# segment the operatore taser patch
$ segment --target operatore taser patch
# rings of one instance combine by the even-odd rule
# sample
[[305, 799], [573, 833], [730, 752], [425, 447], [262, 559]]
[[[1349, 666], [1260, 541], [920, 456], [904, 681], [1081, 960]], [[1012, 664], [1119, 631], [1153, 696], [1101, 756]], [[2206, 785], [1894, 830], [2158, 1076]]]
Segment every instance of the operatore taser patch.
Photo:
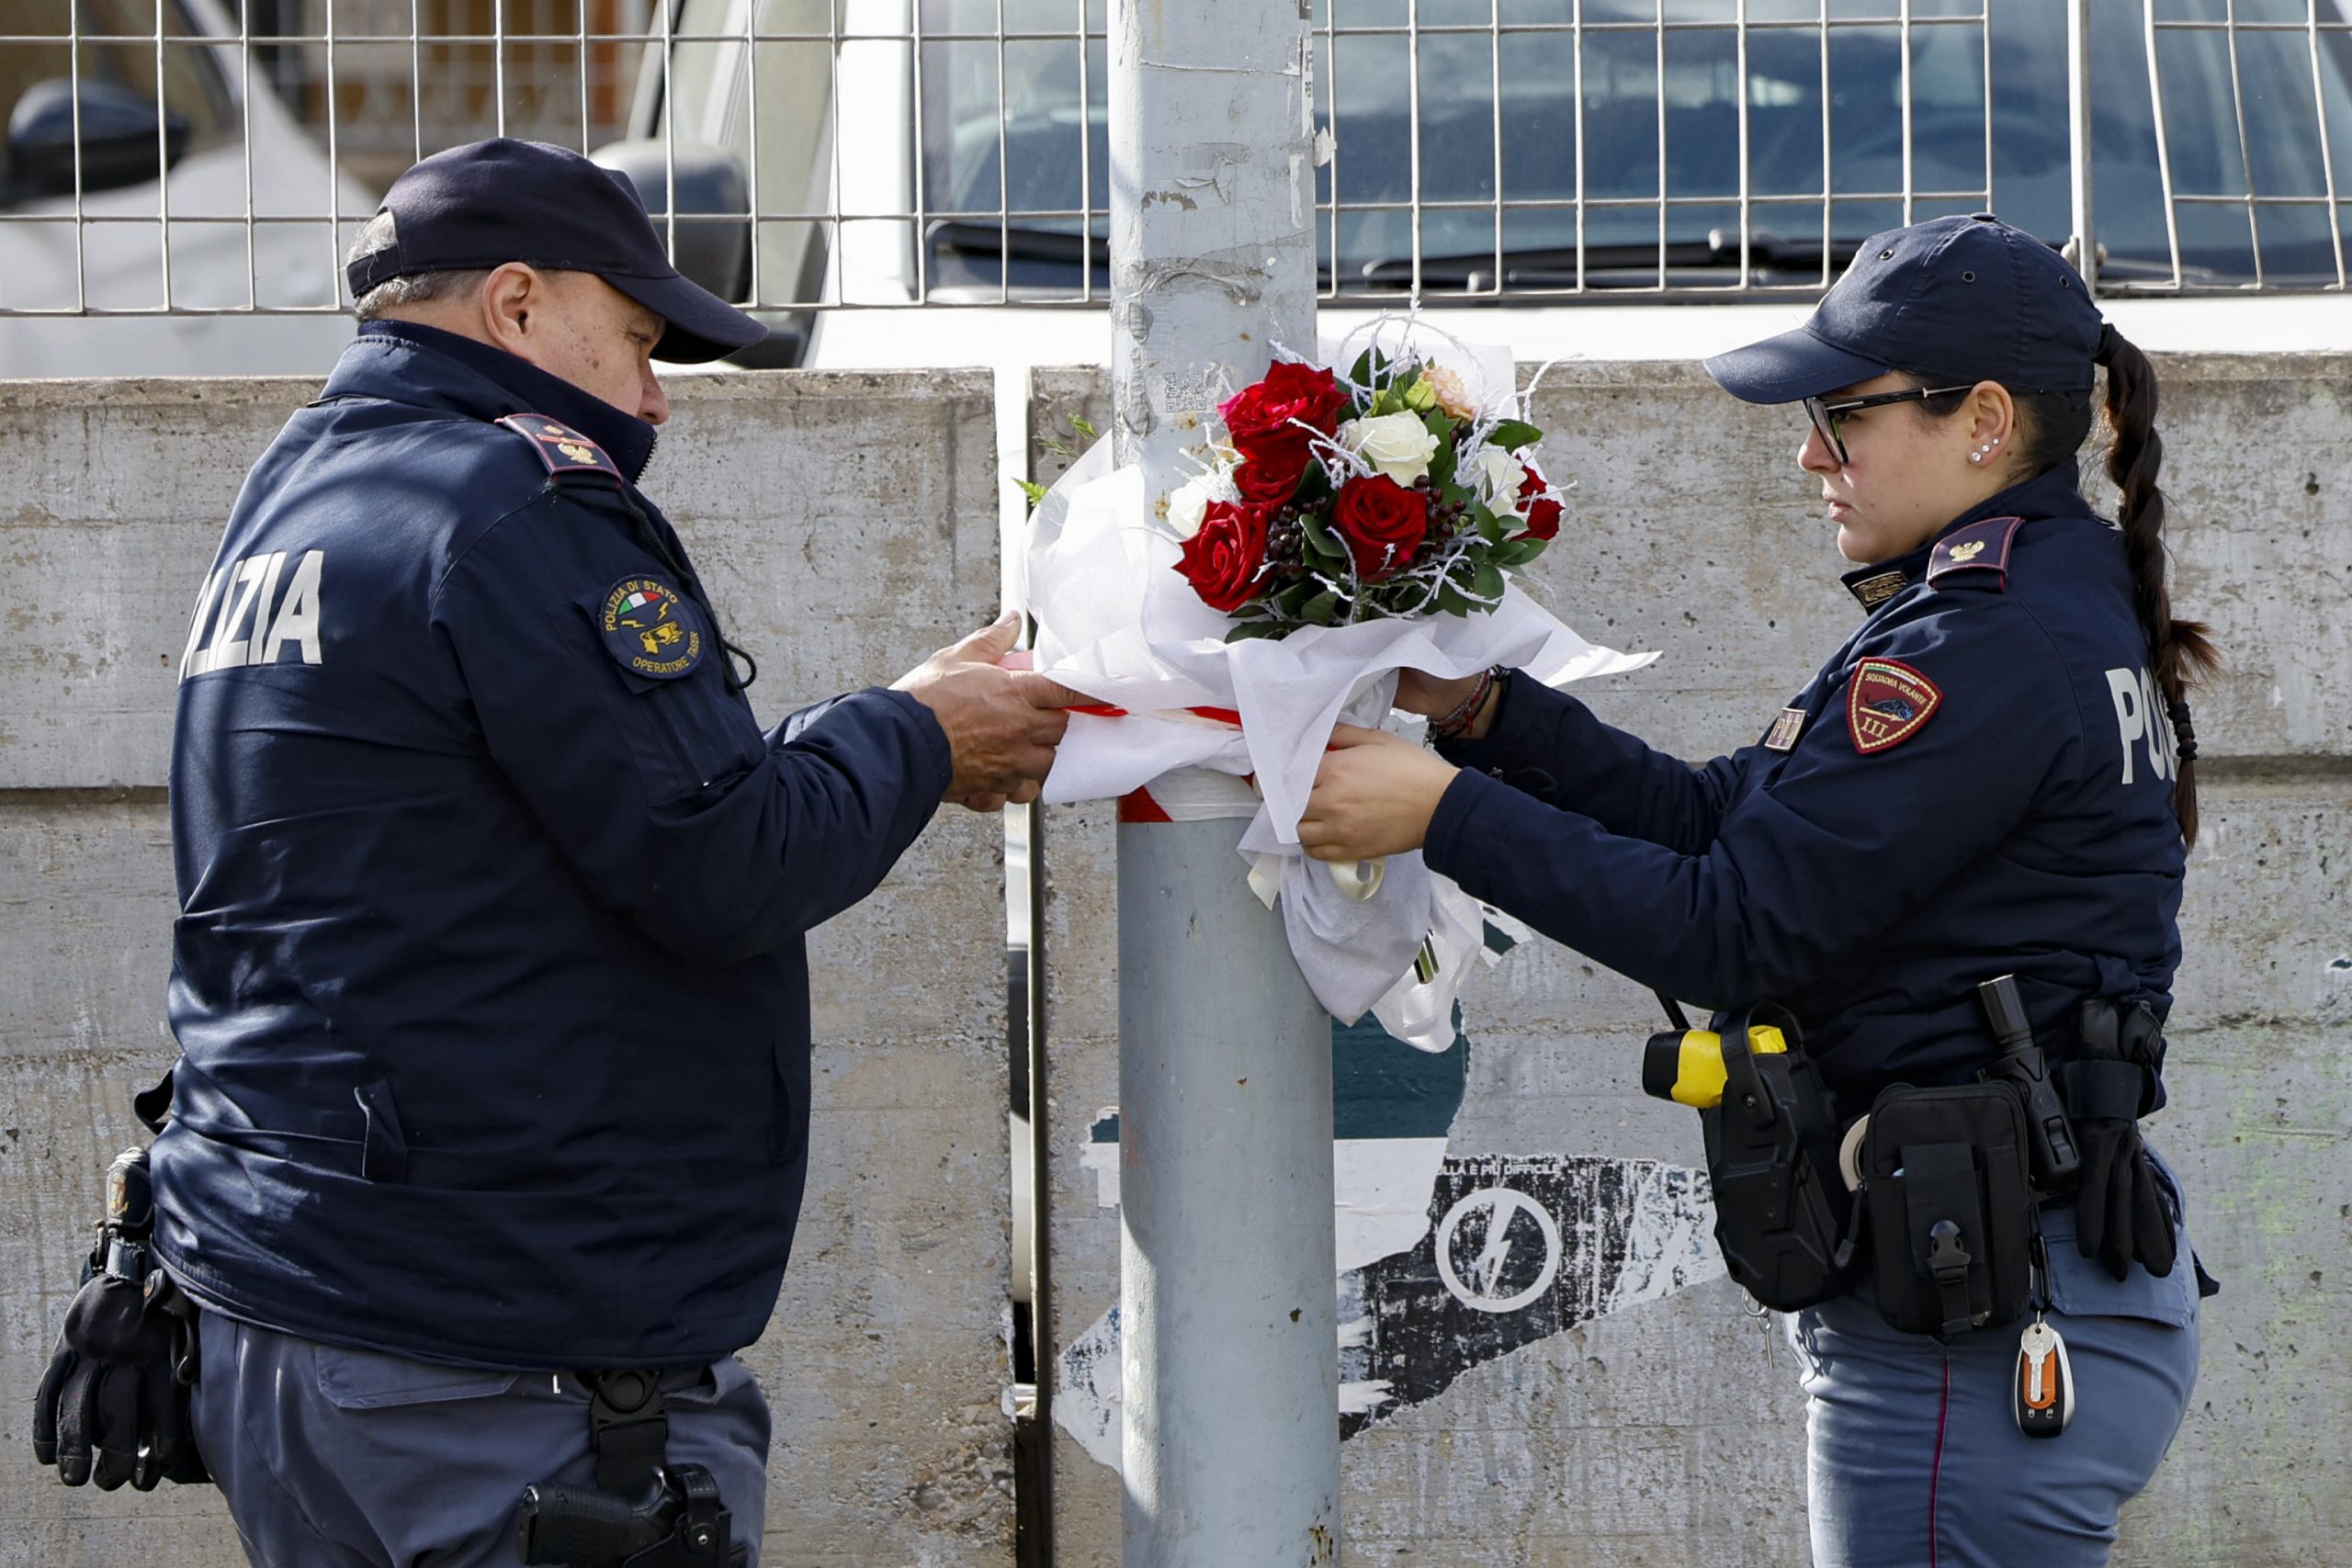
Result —
[[1847, 711], [1849, 731], [1859, 755], [1871, 755], [1900, 744], [1923, 728], [1943, 701], [1939, 689], [1924, 673], [1897, 660], [1866, 658], [1856, 666], [1848, 685]]
[[619, 581], [607, 592], [599, 615], [599, 629], [608, 651], [626, 669], [643, 678], [673, 681], [689, 673], [701, 663], [707, 650], [699, 617], [693, 605], [662, 579], [635, 575]]

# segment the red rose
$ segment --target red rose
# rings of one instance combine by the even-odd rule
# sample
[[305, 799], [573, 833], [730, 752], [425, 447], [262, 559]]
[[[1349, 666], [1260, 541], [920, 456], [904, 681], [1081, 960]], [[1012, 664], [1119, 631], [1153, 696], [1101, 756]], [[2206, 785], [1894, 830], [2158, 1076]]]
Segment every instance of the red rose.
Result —
[[1208, 504], [1200, 528], [1183, 543], [1178, 570], [1207, 605], [1228, 615], [1250, 600], [1264, 569], [1267, 528], [1264, 511], [1259, 507], [1217, 501]]
[[1247, 457], [1231, 474], [1234, 485], [1245, 501], [1269, 507], [1278, 507], [1289, 502], [1300, 486], [1308, 455], [1303, 444], [1295, 452], [1295, 463], [1289, 460], [1295, 455], [1286, 451], [1269, 454], [1272, 461], [1262, 461], [1257, 457]]
[[1556, 538], [1564, 509], [1559, 502], [1543, 494], [1551, 487], [1532, 463], [1525, 466], [1525, 477], [1517, 493], [1519, 499], [1527, 503], [1523, 509], [1527, 525], [1522, 536], [1545, 541]]
[[1336, 496], [1329, 517], [1330, 526], [1349, 547], [1359, 577], [1367, 582], [1380, 581], [1408, 564], [1426, 538], [1428, 522], [1427, 502], [1420, 493], [1399, 485], [1384, 474], [1349, 479]]
[[1314, 434], [1329, 436], [1349, 400], [1329, 369], [1286, 361], [1272, 365], [1265, 377], [1222, 404], [1218, 411], [1233, 446], [1245, 458], [1244, 470], [1257, 468], [1245, 492], [1262, 498], [1288, 499], [1309, 460]]

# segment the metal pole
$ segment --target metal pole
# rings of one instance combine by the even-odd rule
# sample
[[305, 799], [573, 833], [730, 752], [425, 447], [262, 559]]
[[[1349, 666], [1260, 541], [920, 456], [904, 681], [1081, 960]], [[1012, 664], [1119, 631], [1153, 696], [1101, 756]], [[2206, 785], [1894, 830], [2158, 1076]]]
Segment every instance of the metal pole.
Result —
[[[2093, 213], [2089, 35], [2090, 0], [2069, 0], [2067, 17], [2071, 198], [2071, 247], [2076, 269], [2095, 297], [2098, 287], [2098, 257]], [[1985, 107], [1988, 117], [1994, 112], [1989, 97]], [[1991, 48], [1988, 23], [1986, 43], [1988, 54]]]
[[[1329, 1024], [1291, 961], [1279, 920], [1250, 895], [1237, 851], [1242, 820], [1122, 822], [1118, 831], [1125, 1568], [1302, 1568], [1338, 1562], [1339, 1489]], [[1201, 440], [1198, 415], [1263, 372], [1277, 344], [1311, 355], [1315, 339], [1307, 10], [1295, 0], [1225, 0], [1213, 6], [1114, 0], [1108, 81], [1114, 449], [1143, 468], [1154, 505], [1188, 473], [1178, 455]]]

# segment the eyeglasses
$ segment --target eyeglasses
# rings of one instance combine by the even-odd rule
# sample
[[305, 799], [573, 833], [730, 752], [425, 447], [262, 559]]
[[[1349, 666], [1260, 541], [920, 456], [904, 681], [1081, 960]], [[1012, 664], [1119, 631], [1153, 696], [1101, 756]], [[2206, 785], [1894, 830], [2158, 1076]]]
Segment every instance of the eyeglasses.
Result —
[[1973, 383], [1968, 386], [1913, 389], [1831, 402], [1814, 396], [1802, 400], [1814, 427], [1842, 468], [1849, 461], [1838, 427], [1844, 415], [1874, 407], [1924, 400], [1931, 397], [1971, 390]]

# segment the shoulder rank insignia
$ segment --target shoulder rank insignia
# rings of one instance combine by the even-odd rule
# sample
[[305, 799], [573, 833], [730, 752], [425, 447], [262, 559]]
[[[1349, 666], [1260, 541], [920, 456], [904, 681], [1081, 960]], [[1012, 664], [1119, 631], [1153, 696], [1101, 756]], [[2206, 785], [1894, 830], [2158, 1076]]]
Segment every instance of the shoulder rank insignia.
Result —
[[1804, 707], [1792, 706], [1783, 709], [1777, 716], [1761, 741], [1763, 749], [1782, 754], [1792, 750], [1801, 736], [1808, 715]]
[[1943, 700], [1940, 691], [1927, 676], [1909, 665], [1893, 660], [1865, 659], [1857, 665], [1849, 682], [1847, 710], [1849, 731], [1858, 753], [1866, 757], [1896, 746], [1921, 729]]
[[551, 478], [560, 479], [571, 474], [598, 475], [618, 484], [624, 480], [620, 470], [604, 450], [589, 438], [560, 422], [537, 413], [526, 412], [503, 417], [494, 422], [527, 438]]
[[625, 670], [647, 680], [675, 680], [690, 674], [703, 661], [708, 647], [698, 609], [664, 580], [649, 576], [631, 576], [619, 581], [608, 591], [596, 615], [598, 628], [608, 652]]
[[1941, 587], [1961, 573], [1959, 585], [1985, 588], [2004, 592], [2012, 537], [2024, 520], [2016, 516], [1984, 520], [1954, 531], [1937, 543], [1931, 553], [1926, 580], [1931, 587]]

